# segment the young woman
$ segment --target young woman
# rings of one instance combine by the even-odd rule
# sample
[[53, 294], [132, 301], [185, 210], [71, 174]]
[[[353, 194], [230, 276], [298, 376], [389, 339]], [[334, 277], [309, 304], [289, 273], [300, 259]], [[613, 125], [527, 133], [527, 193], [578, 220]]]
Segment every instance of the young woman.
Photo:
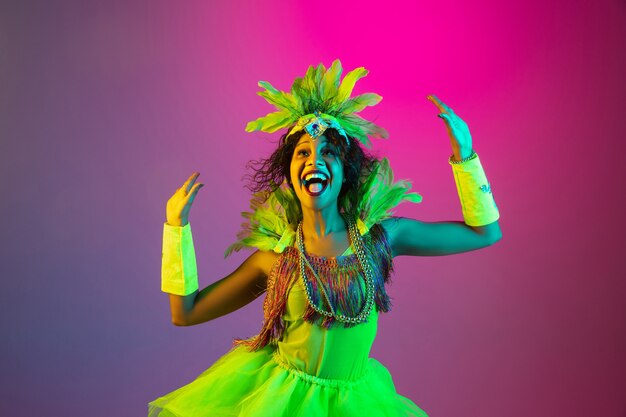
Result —
[[409, 192], [410, 183], [394, 182], [387, 160], [377, 160], [364, 152], [359, 141], [368, 144], [368, 137], [385, 136], [386, 131], [354, 114], [368, 105], [377, 104], [381, 97], [371, 93], [349, 98], [355, 82], [368, 73], [363, 67], [349, 72], [341, 82], [341, 64], [336, 60], [330, 68], [310, 67], [305, 77], [296, 79], [289, 94], [279, 91], [264, 81], [258, 84], [267, 90], [259, 93], [280, 110], [248, 124], [247, 130], [273, 131], [288, 127], [273, 155], [256, 166], [251, 185], [254, 192], [248, 224], [228, 253], [245, 247], [258, 249], [232, 273], [199, 292], [193, 245], [188, 219], [191, 206], [203, 184], [197, 182], [199, 173], [194, 173], [168, 201], [163, 247], [162, 290], [169, 293], [173, 324], [183, 326], [203, 323], [234, 311], [266, 292], [264, 307], [264, 324], [259, 334], [247, 340], [235, 340], [235, 346], [193, 382], [150, 403], [149, 416], [426, 416], [412, 401], [397, 393], [387, 369], [368, 355], [376, 333], [378, 313], [389, 311], [390, 303], [384, 285], [389, 281], [393, 257], [401, 255], [428, 256], [453, 254], [486, 247], [500, 240], [499, 214], [473, 145], [468, 126], [447, 106], [435, 96], [427, 97], [438, 109], [449, 134], [453, 152], [450, 159], [463, 210], [464, 221], [427, 223], [412, 219], [392, 217], [391, 210], [402, 201], [420, 202], [420, 196]]

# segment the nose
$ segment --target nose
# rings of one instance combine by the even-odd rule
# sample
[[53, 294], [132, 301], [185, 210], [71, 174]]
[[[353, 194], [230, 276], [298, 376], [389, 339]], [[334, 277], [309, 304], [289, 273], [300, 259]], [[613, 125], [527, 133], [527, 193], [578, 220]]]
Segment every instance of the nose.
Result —
[[307, 162], [307, 165], [314, 166], [324, 166], [325, 162], [321, 156], [318, 152], [312, 152]]

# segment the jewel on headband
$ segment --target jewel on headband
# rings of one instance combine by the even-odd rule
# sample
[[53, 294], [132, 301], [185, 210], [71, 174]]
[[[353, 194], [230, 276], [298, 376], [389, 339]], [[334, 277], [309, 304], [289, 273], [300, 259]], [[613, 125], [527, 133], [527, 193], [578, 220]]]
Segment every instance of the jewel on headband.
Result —
[[324, 120], [322, 120], [316, 112], [314, 120], [313, 119], [305, 125], [305, 129], [312, 138], [314, 140], [323, 134], [329, 126]]

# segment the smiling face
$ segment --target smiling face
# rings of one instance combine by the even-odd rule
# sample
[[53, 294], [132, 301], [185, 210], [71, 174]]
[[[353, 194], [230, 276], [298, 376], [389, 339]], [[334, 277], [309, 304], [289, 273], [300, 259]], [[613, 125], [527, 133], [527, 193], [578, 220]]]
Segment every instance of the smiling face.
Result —
[[337, 147], [327, 140], [326, 136], [323, 135], [314, 140], [307, 132], [299, 140], [294, 150], [290, 167], [290, 175], [294, 190], [301, 203], [303, 209], [307, 208], [318, 210], [334, 205], [336, 207], [339, 194], [341, 190], [344, 178], [343, 173], [343, 165]]

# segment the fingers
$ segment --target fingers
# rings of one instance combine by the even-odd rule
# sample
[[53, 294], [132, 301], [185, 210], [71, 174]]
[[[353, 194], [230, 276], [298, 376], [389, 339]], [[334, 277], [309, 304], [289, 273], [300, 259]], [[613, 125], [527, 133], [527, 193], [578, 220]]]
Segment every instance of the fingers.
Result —
[[204, 184], [200, 183], [196, 183], [191, 189], [187, 196], [187, 200], [190, 202], [193, 202], [197, 194], [198, 190], [204, 186]]
[[429, 100], [437, 107], [439, 111], [443, 113], [454, 114], [454, 111], [434, 95], [431, 95], [427, 96], [428, 101]]
[[454, 112], [451, 108], [444, 103], [435, 96], [434, 95], [430, 95], [426, 98], [435, 104], [440, 112], [437, 116], [444, 120], [447, 127], [454, 129], [458, 129], [462, 127], [464, 123]]
[[448, 126], [454, 126], [455, 124], [450, 115], [446, 113], [442, 113], [437, 116], [438, 117], [444, 120]]
[[181, 188], [185, 194], [189, 194], [192, 187], [193, 187], [196, 180], [200, 174], [199, 172], [194, 172], [187, 180], [183, 185]]
[[448, 127], [456, 131], [461, 132], [465, 129], [467, 129], [467, 126], [465, 122], [457, 116], [453, 114], [451, 115], [447, 113], [442, 113], [437, 116], [443, 119], [447, 126]]

